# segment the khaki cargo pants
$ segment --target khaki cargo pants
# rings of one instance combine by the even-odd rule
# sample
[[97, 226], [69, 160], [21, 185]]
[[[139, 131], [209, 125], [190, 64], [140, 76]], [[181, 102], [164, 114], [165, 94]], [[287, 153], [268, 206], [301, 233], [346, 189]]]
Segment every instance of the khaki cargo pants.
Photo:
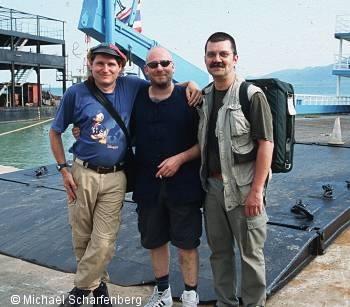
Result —
[[105, 174], [99, 174], [74, 162], [72, 168], [72, 175], [78, 187], [76, 191], [77, 200], [73, 203], [68, 203], [69, 213], [69, 221], [71, 226], [73, 243], [77, 264], [77, 269], [74, 282], [75, 286], [81, 289], [89, 290], [93, 290], [98, 287], [101, 281], [108, 281], [108, 274], [106, 269], [110, 261], [114, 254], [116, 242], [116, 237], [120, 227], [121, 219], [121, 211], [125, 194], [126, 184], [126, 178], [123, 171]]
[[[217, 298], [216, 306], [220, 307], [231, 306], [239, 306], [237, 288], [238, 288], [236, 263], [241, 263], [241, 295], [244, 306], [265, 306], [266, 293], [265, 263], [264, 258], [263, 249], [266, 238], [266, 230], [267, 216], [265, 211], [259, 216], [247, 218], [244, 213], [244, 206], [239, 206], [229, 212], [225, 211], [223, 185], [222, 181], [208, 177], [208, 191], [204, 206], [204, 213], [206, 233], [209, 246], [211, 250], [211, 254], [210, 259], [214, 282], [215, 291]], [[235, 249], [239, 248], [241, 262], [235, 262]]]

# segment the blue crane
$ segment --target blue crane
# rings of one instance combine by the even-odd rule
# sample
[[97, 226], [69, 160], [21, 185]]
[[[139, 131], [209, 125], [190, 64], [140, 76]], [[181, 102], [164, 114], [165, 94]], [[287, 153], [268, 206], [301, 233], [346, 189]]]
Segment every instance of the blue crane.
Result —
[[[131, 13], [127, 24], [116, 19], [115, 4], [115, 0], [84, 0], [79, 22], [78, 29], [100, 42], [114, 43], [119, 47], [125, 50], [131, 60], [143, 70], [145, 63], [145, 59], [149, 49], [160, 44], [156, 41], [149, 38], [138, 32], [131, 27], [135, 17], [138, 0], [133, 0], [131, 8]], [[209, 82], [208, 74], [196, 66], [169, 50], [176, 65], [175, 73], [173, 78], [175, 82], [181, 82], [190, 80], [194, 80], [199, 86], [203, 87]]]

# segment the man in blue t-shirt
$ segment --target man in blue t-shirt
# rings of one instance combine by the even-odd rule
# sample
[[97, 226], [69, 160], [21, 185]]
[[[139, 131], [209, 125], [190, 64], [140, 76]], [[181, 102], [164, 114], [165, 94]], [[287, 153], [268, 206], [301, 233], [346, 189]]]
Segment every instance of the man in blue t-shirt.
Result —
[[[112, 306], [108, 298], [108, 293], [106, 283], [108, 276], [106, 268], [114, 254], [116, 237], [120, 226], [120, 218], [126, 187], [126, 178], [122, 168], [122, 164], [126, 150], [126, 139], [124, 133], [109, 113], [90, 92], [85, 83], [80, 83], [70, 87], [64, 95], [49, 133], [52, 151], [58, 164], [57, 169], [61, 173], [68, 198], [69, 206], [69, 221], [71, 226], [74, 249], [77, 262], [77, 269], [74, 282], [75, 286], [66, 299], [60, 306], [80, 306], [83, 298], [87, 296], [92, 291], [95, 298], [104, 306]], [[117, 111], [128, 128], [134, 102], [138, 91], [149, 85], [147, 81], [134, 77], [120, 77], [121, 72], [126, 63], [126, 57], [115, 45], [104, 43], [90, 49], [88, 55], [89, 67], [92, 73], [87, 82], [94, 83]], [[79, 128], [80, 136], [69, 150], [75, 156], [71, 170], [67, 167], [61, 135], [71, 123]], [[198, 92], [193, 91], [193, 85], [187, 87], [187, 92], [193, 101], [198, 98]]]
[[145, 307], [169, 307], [173, 304], [169, 282], [169, 242], [178, 249], [180, 268], [183, 276], [184, 288], [181, 298], [183, 307], [192, 307], [197, 305], [199, 300], [197, 292], [198, 272], [198, 250], [202, 228], [201, 200], [203, 196], [199, 177], [200, 153], [197, 141], [198, 117], [196, 109], [190, 106], [187, 101], [184, 88], [180, 87], [172, 82], [172, 77], [175, 69], [170, 53], [162, 47], [154, 47], [149, 53], [146, 60], [145, 72], [151, 83], [150, 87], [140, 89], [134, 105], [132, 123], [136, 139], [136, 180], [133, 198], [137, 203], [138, 223], [142, 246], [150, 250], [151, 260], [156, 282], [153, 293]]
[[[116, 237], [120, 224], [120, 215], [125, 193], [126, 183], [125, 175], [120, 164], [123, 160], [126, 149], [126, 139], [124, 134], [111, 116], [90, 92], [85, 83], [70, 86], [63, 97], [50, 131], [51, 147], [63, 179], [64, 186], [67, 192], [69, 205], [69, 221], [71, 226], [74, 249], [77, 262], [77, 268], [74, 282], [75, 286], [61, 306], [80, 306], [79, 302], [92, 291], [95, 298], [108, 297], [106, 282], [108, 278], [106, 268], [114, 253]], [[88, 81], [94, 82], [116, 109], [124, 121], [128, 126], [134, 101], [138, 90], [149, 83], [136, 77], [118, 77], [126, 63], [126, 57], [114, 44], [101, 44], [89, 50], [88, 57], [91, 74]], [[71, 123], [80, 128], [80, 136], [70, 149], [74, 156], [74, 160], [71, 171], [67, 167], [61, 135]], [[105, 306], [112, 306], [108, 300], [102, 300]]]

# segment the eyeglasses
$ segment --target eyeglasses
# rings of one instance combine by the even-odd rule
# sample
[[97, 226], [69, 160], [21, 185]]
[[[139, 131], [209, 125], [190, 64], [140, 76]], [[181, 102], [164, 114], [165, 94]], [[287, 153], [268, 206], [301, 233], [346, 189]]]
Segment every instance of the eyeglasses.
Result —
[[221, 59], [225, 59], [229, 57], [229, 56], [234, 53], [232, 52], [225, 51], [215, 52], [210, 52], [210, 51], [206, 53], [206, 57], [209, 58], [216, 58], [217, 54], [218, 54]]
[[158, 62], [157, 61], [153, 61], [145, 64], [150, 68], [153, 69], [157, 68], [159, 64], [164, 68], [169, 66], [172, 62], [173, 61], [167, 60], [162, 60]]

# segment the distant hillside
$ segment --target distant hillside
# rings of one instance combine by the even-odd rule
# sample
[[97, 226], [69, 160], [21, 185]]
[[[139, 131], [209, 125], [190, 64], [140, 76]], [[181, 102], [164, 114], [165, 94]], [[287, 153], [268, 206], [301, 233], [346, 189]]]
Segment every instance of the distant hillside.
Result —
[[[294, 87], [295, 93], [302, 94], [312, 94], [331, 95], [335, 95], [336, 91], [336, 76], [332, 75], [332, 69], [333, 65], [326, 65], [328, 66], [311, 67], [307, 67], [303, 69], [288, 69], [274, 72], [267, 75], [262, 76], [262, 78], [277, 78], [284, 81], [291, 83]], [[350, 78], [342, 78], [341, 89], [341, 95], [350, 95]]]

